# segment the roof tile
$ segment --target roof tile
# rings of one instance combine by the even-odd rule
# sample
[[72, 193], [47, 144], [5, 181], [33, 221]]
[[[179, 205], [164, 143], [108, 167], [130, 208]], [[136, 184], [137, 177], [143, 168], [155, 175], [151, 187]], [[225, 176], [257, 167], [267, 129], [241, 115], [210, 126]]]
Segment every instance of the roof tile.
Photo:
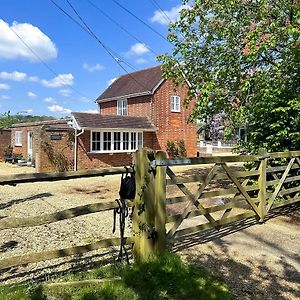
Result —
[[149, 119], [144, 117], [119, 116], [115, 115], [104, 115], [87, 113], [73, 112], [72, 113], [78, 125], [82, 128], [86, 128], [109, 129], [138, 129], [150, 131], [154, 131], [156, 130], [155, 126], [151, 123]]
[[154, 67], [142, 70], [132, 73], [121, 76], [114, 81], [97, 99], [98, 102], [107, 101], [108, 99], [127, 96], [143, 93], [147, 93], [151, 94], [156, 85], [161, 81], [162, 77], [162, 71], [161, 66]]

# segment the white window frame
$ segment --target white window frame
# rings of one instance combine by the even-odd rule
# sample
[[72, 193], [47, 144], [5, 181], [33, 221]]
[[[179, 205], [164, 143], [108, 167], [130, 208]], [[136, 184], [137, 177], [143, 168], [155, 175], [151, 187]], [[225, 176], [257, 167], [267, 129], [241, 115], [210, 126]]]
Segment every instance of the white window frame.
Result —
[[[90, 133], [90, 153], [127, 153], [134, 152], [139, 149], [143, 148], [143, 133], [142, 131], [118, 130], [91, 130]], [[93, 133], [95, 132], [99, 132], [100, 134], [100, 150], [93, 150]], [[111, 135], [110, 146], [110, 150], [104, 150], [104, 132], [109, 132]], [[115, 143], [114, 139], [115, 133], [120, 133], [120, 149], [118, 150], [114, 150]], [[128, 149], [124, 149], [124, 133], [128, 133]], [[135, 137], [136, 135], [135, 141], [131, 140], [135, 133]], [[135, 147], [131, 146], [135, 145]]]
[[180, 112], [180, 96], [174, 95], [172, 95], [171, 98], [171, 112]]
[[123, 116], [127, 116], [128, 114], [128, 103], [127, 99], [121, 99], [117, 100], [117, 115]]
[[22, 146], [22, 140], [23, 132], [21, 131], [15, 131], [15, 146]]

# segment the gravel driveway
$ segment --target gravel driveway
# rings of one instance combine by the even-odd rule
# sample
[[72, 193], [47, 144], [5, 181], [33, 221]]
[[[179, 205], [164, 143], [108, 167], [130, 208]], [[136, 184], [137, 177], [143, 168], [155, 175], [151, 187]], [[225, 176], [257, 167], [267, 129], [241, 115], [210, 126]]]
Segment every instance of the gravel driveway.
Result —
[[[255, 220], [251, 219], [214, 231], [193, 235], [175, 244], [173, 249], [182, 256], [186, 261], [203, 266], [216, 275], [224, 278], [237, 298], [242, 300], [255, 299], [300, 299], [300, 258], [299, 254], [300, 244], [300, 235], [299, 226], [300, 214], [299, 205], [291, 208], [282, 209], [263, 225], [256, 224]], [[21, 184], [15, 187], [9, 186], [0, 187], [0, 217], [26, 217], [53, 212], [85, 204], [110, 201], [118, 198], [120, 175], [114, 175], [105, 177], [78, 179], [56, 182]], [[5, 230], [0, 231], [0, 260], [11, 256], [90, 243], [103, 238], [117, 236], [112, 234], [112, 211], [91, 214], [42, 226]], [[49, 274], [57, 274], [90, 267], [95, 263], [106, 260], [111, 261], [116, 252], [108, 251], [94, 251], [82, 256], [48, 261], [11, 269], [0, 274], [0, 281], [7, 282], [13, 282], [35, 278], [46, 279]], [[33, 172], [31, 168], [0, 164], [0, 176], [16, 173]]]
[[254, 218], [249, 219], [224, 228], [219, 231], [210, 231], [200, 234], [196, 234], [187, 238], [174, 246], [174, 250], [181, 254], [187, 262], [203, 266], [217, 276], [223, 277], [238, 300], [246, 300], [251, 299], [278, 300], [283, 299], [296, 300], [300, 299], [300, 204], [289, 208], [281, 209], [263, 224], [257, 224]]

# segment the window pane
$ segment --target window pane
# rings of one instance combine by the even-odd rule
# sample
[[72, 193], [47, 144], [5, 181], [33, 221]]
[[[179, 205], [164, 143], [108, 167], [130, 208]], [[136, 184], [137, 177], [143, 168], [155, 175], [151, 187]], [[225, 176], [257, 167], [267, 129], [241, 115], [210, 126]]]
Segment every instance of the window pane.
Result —
[[16, 131], [15, 134], [15, 145], [17, 145], [21, 146], [22, 144], [22, 131]]
[[121, 150], [121, 133], [119, 132], [114, 132], [114, 150]]
[[180, 111], [180, 97], [178, 96], [171, 96], [171, 111], [181, 112]]
[[138, 149], [142, 149], [143, 147], [143, 134], [144, 133], [140, 132], [138, 134]]
[[100, 151], [101, 149], [101, 133], [99, 132], [92, 132], [92, 151]]
[[103, 150], [111, 150], [111, 132], [103, 132]]
[[123, 150], [129, 150], [129, 132], [123, 132]]
[[131, 150], [136, 150], [137, 148], [136, 133], [137, 132], [131, 132]]
[[118, 100], [117, 103], [117, 114], [120, 115], [127, 115], [128, 107], [127, 99], [122, 99], [124, 100]]

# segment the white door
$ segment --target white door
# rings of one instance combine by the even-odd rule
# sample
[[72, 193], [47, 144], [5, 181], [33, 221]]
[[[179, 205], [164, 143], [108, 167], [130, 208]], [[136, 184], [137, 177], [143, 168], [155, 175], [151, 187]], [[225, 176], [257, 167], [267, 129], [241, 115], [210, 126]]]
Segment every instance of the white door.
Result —
[[32, 157], [33, 151], [32, 152], [33, 140], [33, 132], [29, 131], [28, 133], [27, 140], [27, 146], [28, 150], [27, 148], [28, 160], [31, 161], [32, 161]]

